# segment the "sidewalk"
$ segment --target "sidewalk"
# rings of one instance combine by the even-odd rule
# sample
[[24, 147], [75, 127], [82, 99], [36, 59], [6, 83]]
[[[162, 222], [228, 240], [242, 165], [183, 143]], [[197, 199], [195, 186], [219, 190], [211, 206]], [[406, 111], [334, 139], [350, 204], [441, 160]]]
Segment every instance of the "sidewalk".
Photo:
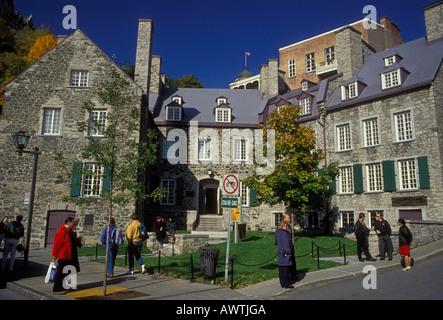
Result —
[[[248, 287], [234, 290], [224, 287], [168, 277], [161, 275], [143, 275], [139, 272], [132, 274], [126, 274], [127, 269], [115, 267], [115, 277], [107, 280], [107, 299], [130, 300], [264, 300], [272, 299], [280, 295], [284, 295], [289, 290], [280, 288], [279, 279], [273, 279]], [[102, 298], [104, 274], [104, 265], [93, 261], [92, 257], [80, 258], [80, 266], [81, 270], [77, 278], [78, 283], [76, 291], [62, 295], [52, 294], [52, 284], [44, 284], [44, 278], [50, 261], [51, 253], [49, 249], [30, 249], [29, 264], [27, 268], [23, 267], [23, 256], [17, 254], [16, 267], [7, 284], [7, 288], [37, 300], [66, 300]], [[334, 268], [298, 274], [300, 281], [294, 284], [294, 290], [322, 286], [335, 281], [366, 276], [362, 272], [364, 265], [373, 265], [379, 271], [389, 268], [400, 268], [400, 257], [395, 255], [393, 261], [357, 262], [355, 257], [347, 257], [348, 264]], [[411, 250], [411, 255], [417, 264], [434, 255], [443, 253], [443, 239]], [[341, 256], [339, 262], [344, 261]]]

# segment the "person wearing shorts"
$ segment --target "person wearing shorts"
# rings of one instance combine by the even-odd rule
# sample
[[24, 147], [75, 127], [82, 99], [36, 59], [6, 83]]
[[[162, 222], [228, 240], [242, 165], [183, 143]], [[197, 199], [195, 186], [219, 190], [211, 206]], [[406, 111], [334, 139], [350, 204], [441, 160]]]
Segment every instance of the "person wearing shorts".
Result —
[[406, 223], [403, 218], [399, 218], [397, 223], [400, 228], [399, 231], [399, 253], [403, 258], [404, 256], [405, 266], [402, 270], [404, 271], [408, 271], [411, 267], [411, 262], [410, 247], [412, 243], [412, 234], [408, 227], [407, 228]]

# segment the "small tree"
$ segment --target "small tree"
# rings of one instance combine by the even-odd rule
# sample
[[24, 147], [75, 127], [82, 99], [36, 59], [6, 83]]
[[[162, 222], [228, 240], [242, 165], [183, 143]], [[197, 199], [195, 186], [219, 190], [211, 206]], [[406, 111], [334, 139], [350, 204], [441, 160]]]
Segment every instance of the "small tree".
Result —
[[[141, 132], [140, 121], [141, 117], [139, 109], [133, 106], [128, 116], [126, 112], [131, 101], [125, 94], [129, 91], [129, 82], [122, 78], [118, 72], [113, 71], [109, 80], [104, 83], [98, 93], [98, 100], [101, 105], [109, 107], [106, 116], [106, 126], [99, 120], [78, 121], [79, 132], [93, 132], [100, 133], [104, 137], [98, 138], [88, 134], [87, 138], [88, 142], [81, 153], [83, 159], [87, 159], [104, 170], [100, 172], [89, 170], [85, 167], [79, 166], [74, 169], [77, 173], [94, 178], [100, 176], [104, 180], [108, 180], [110, 184], [108, 190], [97, 190], [97, 193], [101, 192], [99, 199], [93, 198], [76, 199], [77, 204], [89, 204], [94, 201], [109, 201], [109, 209], [107, 239], [109, 239], [110, 222], [114, 205], [122, 206], [151, 197], [157, 200], [161, 195], [160, 189], [156, 189], [150, 194], [146, 193], [145, 179], [139, 177], [147, 171], [149, 166], [155, 163], [158, 145], [156, 131], [148, 128], [145, 133]], [[88, 101], [83, 104], [82, 108], [88, 115], [92, 112], [95, 106], [94, 102]], [[108, 261], [109, 241], [107, 241], [103, 295], [106, 295], [106, 273]], [[62, 155], [58, 154], [57, 158], [61, 159]]]
[[301, 126], [298, 120], [300, 112], [300, 107], [295, 105], [288, 105], [270, 114], [266, 124], [263, 128], [265, 137], [268, 129], [275, 129], [275, 171], [269, 175], [260, 175], [256, 173], [245, 180], [246, 185], [256, 190], [256, 204], [265, 203], [271, 205], [283, 203], [293, 212], [302, 212], [308, 210], [317, 210], [325, 207], [325, 200], [331, 196], [331, 191], [328, 187], [338, 173], [337, 163], [332, 163], [320, 170], [318, 166], [323, 159], [323, 151], [318, 148], [313, 130], [307, 126]]

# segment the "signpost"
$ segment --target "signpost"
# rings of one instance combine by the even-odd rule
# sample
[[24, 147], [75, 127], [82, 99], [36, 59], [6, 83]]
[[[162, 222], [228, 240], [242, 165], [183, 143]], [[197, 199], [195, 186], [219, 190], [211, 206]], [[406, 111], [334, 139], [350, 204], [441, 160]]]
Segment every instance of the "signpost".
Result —
[[241, 219], [242, 202], [239, 196], [239, 192], [240, 180], [238, 174], [226, 174], [223, 178], [223, 182], [222, 195], [221, 204], [222, 208], [226, 208], [231, 210], [231, 213], [229, 223], [227, 239], [226, 259], [225, 264], [225, 283], [227, 283], [228, 276], [229, 258], [230, 232], [231, 227], [231, 223], [234, 223], [235, 244], [238, 240], [237, 229], [237, 224]]

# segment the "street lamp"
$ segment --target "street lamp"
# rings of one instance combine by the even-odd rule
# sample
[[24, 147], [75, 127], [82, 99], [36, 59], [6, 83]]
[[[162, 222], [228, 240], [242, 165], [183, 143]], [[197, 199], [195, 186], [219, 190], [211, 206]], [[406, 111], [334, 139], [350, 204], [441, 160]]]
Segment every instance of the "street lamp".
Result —
[[26, 242], [24, 254], [24, 265], [27, 266], [28, 262], [30, 243], [31, 230], [34, 199], [36, 180], [37, 171], [38, 163], [38, 157], [41, 153], [38, 147], [35, 148], [34, 151], [27, 151], [23, 150], [27, 147], [27, 145], [30, 139], [30, 135], [27, 132], [21, 131], [15, 133], [13, 137], [14, 143], [19, 156], [22, 156], [23, 153], [34, 154], [34, 161], [32, 181], [30, 199], [28, 220], [28, 224], [26, 238]]

